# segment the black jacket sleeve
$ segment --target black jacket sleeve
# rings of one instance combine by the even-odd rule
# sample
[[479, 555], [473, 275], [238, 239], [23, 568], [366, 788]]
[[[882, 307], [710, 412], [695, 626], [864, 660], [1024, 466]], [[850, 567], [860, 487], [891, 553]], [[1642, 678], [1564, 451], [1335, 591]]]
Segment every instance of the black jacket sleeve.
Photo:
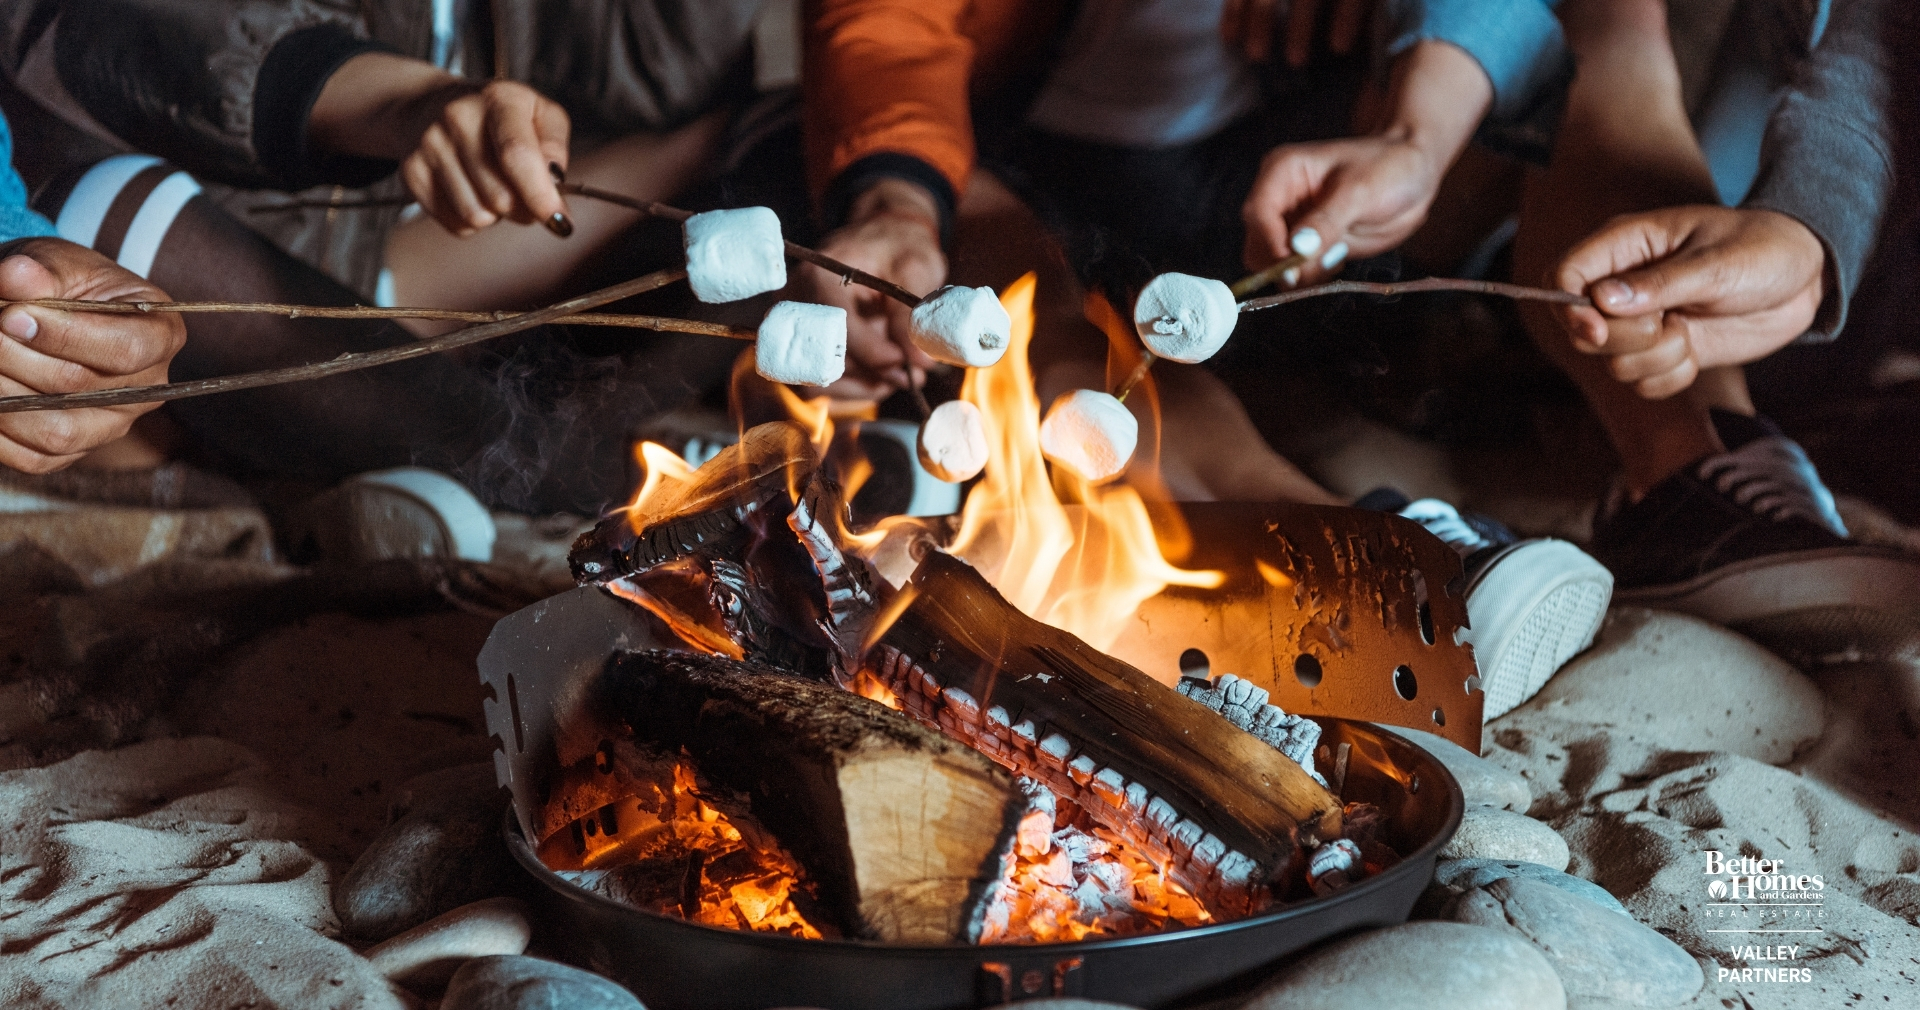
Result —
[[66, 0], [57, 29], [55, 63], [65, 88], [103, 125], [132, 146], [160, 155], [206, 179], [242, 187], [298, 189], [321, 183], [363, 185], [393, 170], [391, 163], [312, 156], [305, 145], [307, 117], [328, 77], [352, 56], [381, 47], [368, 40], [354, 0]]

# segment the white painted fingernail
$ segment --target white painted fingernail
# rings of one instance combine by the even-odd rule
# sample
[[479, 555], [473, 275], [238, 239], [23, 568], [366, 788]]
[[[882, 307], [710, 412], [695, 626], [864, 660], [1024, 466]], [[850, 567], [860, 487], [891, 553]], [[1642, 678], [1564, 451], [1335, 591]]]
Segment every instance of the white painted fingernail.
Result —
[[1347, 256], [1350, 247], [1344, 242], [1337, 242], [1331, 246], [1321, 258], [1320, 263], [1323, 269], [1331, 270], [1343, 262]]
[[1292, 287], [1297, 286], [1301, 275], [1299, 267], [1291, 267], [1282, 272], [1281, 279], [1284, 285], [1288, 287]]
[[1321, 248], [1322, 239], [1317, 230], [1310, 228], [1301, 228], [1293, 234], [1290, 240], [1290, 246], [1293, 252], [1305, 256], [1310, 256], [1314, 254]]

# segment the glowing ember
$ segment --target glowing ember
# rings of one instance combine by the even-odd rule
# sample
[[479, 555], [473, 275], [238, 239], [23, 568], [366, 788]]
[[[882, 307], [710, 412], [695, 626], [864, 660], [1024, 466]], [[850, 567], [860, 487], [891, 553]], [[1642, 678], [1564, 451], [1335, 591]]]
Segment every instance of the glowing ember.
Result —
[[820, 939], [824, 935], [795, 903], [809, 891], [803, 869], [740, 804], [713, 797], [686, 763], [674, 764], [672, 796], [630, 797], [573, 824], [573, 840], [584, 854], [575, 860], [564, 851], [566, 831], [542, 844], [539, 856], [562, 877], [617, 901], [655, 913], [728, 928]]
[[1054, 801], [1042, 786], [1026, 783], [1037, 803], [1020, 824], [1013, 855], [986, 920], [982, 943], [1070, 942], [1089, 938], [1123, 936], [1206, 924], [1214, 919], [1198, 900], [1166, 876], [1164, 868], [1116, 834], [1097, 826], [1089, 832], [1071, 823], [1055, 828]]

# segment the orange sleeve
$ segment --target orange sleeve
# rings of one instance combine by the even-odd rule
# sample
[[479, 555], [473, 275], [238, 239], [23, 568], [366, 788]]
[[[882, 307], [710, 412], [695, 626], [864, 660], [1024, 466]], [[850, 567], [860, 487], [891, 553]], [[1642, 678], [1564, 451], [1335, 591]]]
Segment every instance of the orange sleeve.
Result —
[[817, 199], [840, 173], [863, 158], [884, 153], [907, 155], [926, 163], [947, 179], [956, 195], [963, 192], [975, 158], [968, 88], [976, 49], [961, 27], [968, 0], [810, 0], [806, 6], [803, 72], [805, 150], [810, 187]]

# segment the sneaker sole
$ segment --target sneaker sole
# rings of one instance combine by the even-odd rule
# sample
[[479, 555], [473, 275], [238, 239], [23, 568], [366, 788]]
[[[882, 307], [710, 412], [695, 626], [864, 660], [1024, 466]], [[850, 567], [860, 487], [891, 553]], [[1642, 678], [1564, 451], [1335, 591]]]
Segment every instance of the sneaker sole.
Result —
[[1849, 546], [1774, 555], [1731, 564], [1679, 584], [1617, 591], [1618, 602], [1686, 613], [1737, 630], [1786, 658], [1802, 664], [1844, 660], [1888, 658], [1920, 651], [1920, 559], [1880, 548]]
[[1483, 694], [1483, 722], [1499, 717], [1534, 696], [1570, 658], [1591, 644], [1603, 620], [1612, 594], [1613, 576], [1604, 566], [1573, 545], [1561, 540], [1539, 539], [1519, 542], [1495, 557], [1468, 589], [1467, 606], [1473, 626], [1466, 639], [1474, 643]]

